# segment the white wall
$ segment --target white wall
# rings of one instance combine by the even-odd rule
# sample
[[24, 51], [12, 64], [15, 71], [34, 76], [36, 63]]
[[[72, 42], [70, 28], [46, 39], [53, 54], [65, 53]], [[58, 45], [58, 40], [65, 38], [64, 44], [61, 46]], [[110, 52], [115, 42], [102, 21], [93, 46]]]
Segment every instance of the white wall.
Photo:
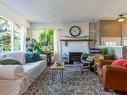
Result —
[[30, 27], [30, 23], [23, 17], [17, 13], [13, 10], [9, 8], [5, 5], [1, 3], [0, 4], [0, 16], [7, 17], [5, 18], [9, 19], [18, 24], [20, 24], [29, 28]]
[[[83, 41], [79, 42], [75, 42], [77, 41], [73, 42], [68, 42], [68, 44], [69, 45], [65, 46], [65, 42], [61, 42], [62, 46], [61, 44], [62, 56], [64, 53], [69, 54], [69, 52], [84, 52], [82, 51], [88, 52], [88, 42]], [[66, 39], [66, 37], [62, 37], [65, 36], [71, 36], [69, 32], [69, 29], [73, 26], [79, 26], [81, 28], [81, 32], [80, 36], [90, 35], [89, 34], [89, 22], [80, 22], [78, 23], [64, 23], [63, 26], [62, 36], [61, 38], [64, 39]]]
[[43, 29], [50, 28], [55, 29], [59, 29], [63, 28], [63, 23], [32, 23], [31, 25], [31, 29]]

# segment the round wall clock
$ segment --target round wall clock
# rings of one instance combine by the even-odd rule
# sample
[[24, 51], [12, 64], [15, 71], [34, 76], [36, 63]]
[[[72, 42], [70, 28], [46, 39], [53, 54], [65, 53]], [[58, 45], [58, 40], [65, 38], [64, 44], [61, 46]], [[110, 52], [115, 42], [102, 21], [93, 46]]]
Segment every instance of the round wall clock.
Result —
[[73, 26], [69, 29], [71, 30], [69, 31], [71, 36], [76, 37], [80, 35], [81, 31], [81, 29], [77, 26]]

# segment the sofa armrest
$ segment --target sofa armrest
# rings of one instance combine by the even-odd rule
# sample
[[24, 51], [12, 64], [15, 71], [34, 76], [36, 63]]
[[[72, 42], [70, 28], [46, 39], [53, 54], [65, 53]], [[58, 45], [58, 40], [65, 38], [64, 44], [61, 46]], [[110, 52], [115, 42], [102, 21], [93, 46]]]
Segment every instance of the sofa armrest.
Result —
[[127, 77], [127, 67], [122, 67], [116, 66], [106, 65], [104, 66], [103, 67], [103, 79], [102, 80], [104, 88], [107, 88], [105, 89], [109, 88], [114, 90], [123, 91], [127, 91], [127, 81], [126, 83]]
[[41, 59], [47, 61], [47, 55], [45, 54], [40, 54]]
[[5, 80], [3, 79], [8, 80], [14, 80], [22, 78], [25, 74], [24, 70], [22, 66], [23, 65], [0, 65], [0, 79]]

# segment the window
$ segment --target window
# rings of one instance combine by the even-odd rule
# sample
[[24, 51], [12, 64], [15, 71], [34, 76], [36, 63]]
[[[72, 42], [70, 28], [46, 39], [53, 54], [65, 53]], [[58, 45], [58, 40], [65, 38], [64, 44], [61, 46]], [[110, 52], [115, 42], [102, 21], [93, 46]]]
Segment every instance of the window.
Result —
[[106, 46], [116, 46], [116, 42], [106, 42]]
[[122, 44], [127, 45], [127, 40], [124, 40], [124, 43]]
[[14, 29], [13, 27], [14, 31], [14, 51], [19, 50], [21, 50], [21, 26], [17, 24], [14, 24]]
[[54, 30], [52, 29], [45, 29], [37, 30], [39, 29], [35, 30], [37, 29], [33, 30], [32, 31], [32, 38], [36, 39], [39, 44], [39, 46], [41, 49], [42, 50], [54, 50]]
[[42, 45], [41, 45], [43, 50], [46, 49], [50, 50], [54, 50], [54, 42], [53, 44], [54, 40], [54, 30], [52, 29], [48, 29], [44, 30], [40, 30], [39, 33], [39, 38], [38, 36], [39, 43], [42, 43]]
[[[7, 19], [3, 17], [0, 17], [0, 53], [11, 51], [15, 51], [20, 50], [22, 49], [23, 51], [23, 46], [25, 46], [24, 44], [24, 40], [22, 39], [26, 39], [25, 38], [24, 33], [25, 35], [24, 31], [25, 33], [26, 29], [24, 26], [19, 25], [15, 23], [10, 20]], [[24, 38], [22, 38], [23, 36]]]
[[11, 51], [11, 35], [10, 26], [11, 22], [4, 18], [0, 17], [0, 52]]

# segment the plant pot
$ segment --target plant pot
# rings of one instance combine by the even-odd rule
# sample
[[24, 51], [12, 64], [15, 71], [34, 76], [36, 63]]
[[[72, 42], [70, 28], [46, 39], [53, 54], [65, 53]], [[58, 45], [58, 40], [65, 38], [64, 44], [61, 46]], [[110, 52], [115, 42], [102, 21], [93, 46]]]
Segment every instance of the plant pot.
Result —
[[81, 57], [81, 60], [86, 60], [88, 58], [86, 57]]
[[104, 59], [109, 60], [114, 60], [114, 56], [112, 55], [104, 55]]

